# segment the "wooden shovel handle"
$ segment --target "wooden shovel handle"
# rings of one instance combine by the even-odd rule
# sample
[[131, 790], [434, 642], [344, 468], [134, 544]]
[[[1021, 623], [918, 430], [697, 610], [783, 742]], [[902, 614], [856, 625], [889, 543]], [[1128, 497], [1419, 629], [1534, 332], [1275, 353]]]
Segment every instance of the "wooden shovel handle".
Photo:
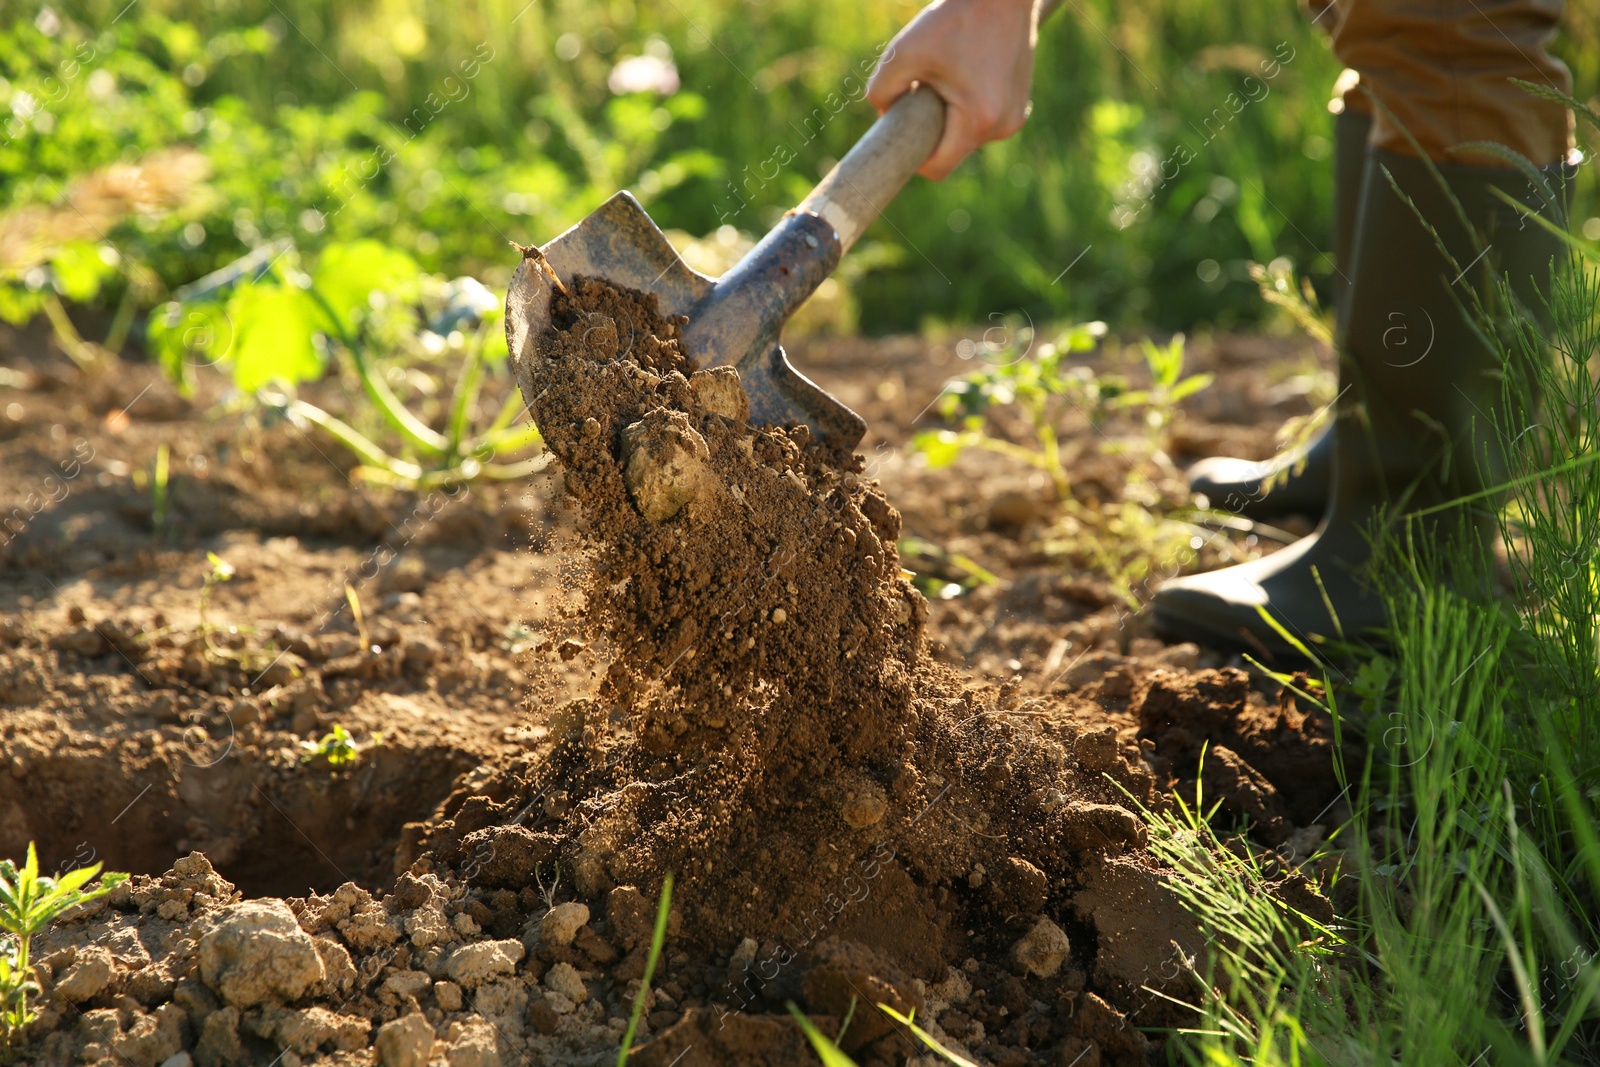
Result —
[[[841, 253], [848, 250], [936, 148], [943, 133], [947, 105], [932, 87], [923, 85], [902, 95], [818, 184], [795, 210], [819, 215], [833, 226], [841, 245]], [[1065, 0], [1041, 0], [1037, 18], [1041, 25]]]
[[946, 104], [933, 88], [924, 85], [904, 94], [889, 107], [795, 210], [817, 214], [832, 225], [841, 243], [841, 252], [847, 251], [932, 153], [943, 134]]

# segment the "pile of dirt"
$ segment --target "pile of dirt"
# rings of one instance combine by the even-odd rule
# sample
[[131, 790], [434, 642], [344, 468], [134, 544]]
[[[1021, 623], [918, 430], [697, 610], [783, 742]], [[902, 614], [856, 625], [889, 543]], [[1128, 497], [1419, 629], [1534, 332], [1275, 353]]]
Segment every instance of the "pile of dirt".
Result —
[[[721, 1031], [730, 1012], [759, 1017], [795, 1000], [815, 1015], [843, 1017], [859, 1006], [842, 1043], [867, 1061], [903, 1058], [906, 1037], [871, 1011], [878, 1000], [917, 1010], [976, 977], [1008, 1000], [988, 1024], [1006, 1046], [1073, 1058], [1093, 1043], [1106, 1062], [1141, 1062], [1148, 1045], [1134, 1025], [1172, 1025], [1182, 1016], [1149, 990], [1185, 993], [1186, 974], [1161, 962], [1199, 950], [1199, 938], [1142, 850], [1144, 830], [1136, 805], [1158, 805], [1155, 769], [1110, 726], [1087, 729], [1008, 688], [973, 690], [925, 654], [926, 603], [899, 571], [899, 517], [874, 485], [859, 478], [861, 458], [833, 453], [804, 430], [754, 427], [732, 369], [695, 370], [678, 341], [683, 320], [662, 317], [652, 296], [581, 278], [551, 302], [551, 327], [520, 371], [535, 417], [564, 468], [593, 550], [583, 592], [588, 606], [567, 646], [601, 648], [609, 661], [598, 694], [553, 711], [553, 750], [516, 760], [483, 788], [451, 797], [421, 843], [430, 863], [484, 888], [516, 889], [561, 866], [585, 901], [653, 896], [667, 871], [677, 872], [678, 942], [708, 974], [694, 988]], [[705, 1019], [693, 1012], [641, 1056], [646, 1063], [704, 1046]], [[960, 1014], [943, 1030], [954, 1042], [983, 1043], [986, 1024]]]

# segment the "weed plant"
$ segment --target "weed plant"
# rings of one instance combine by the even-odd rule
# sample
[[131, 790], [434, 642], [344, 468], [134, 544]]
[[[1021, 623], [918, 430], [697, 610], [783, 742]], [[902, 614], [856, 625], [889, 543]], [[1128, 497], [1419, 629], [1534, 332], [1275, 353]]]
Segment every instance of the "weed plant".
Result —
[[[470, 277], [449, 281], [423, 275], [411, 256], [370, 239], [324, 247], [313, 272], [300, 271], [293, 246], [283, 243], [269, 260], [256, 252], [185, 289], [152, 320], [151, 340], [169, 376], [187, 386], [195, 363], [224, 364], [239, 390], [299, 425], [316, 428], [356, 457], [356, 479], [413, 491], [486, 479], [515, 480], [542, 468], [549, 456], [525, 454], [543, 443], [538, 430], [525, 420], [522, 400], [507, 367], [502, 298]], [[321, 376], [331, 356], [343, 356], [352, 394], [360, 397], [352, 423], [295, 394], [296, 386]], [[485, 408], [482, 392], [493, 379], [502, 398]], [[448, 393], [439, 379], [452, 378]]]
[[129, 877], [124, 873], [101, 873], [101, 864], [78, 868], [56, 877], [41, 875], [35, 845], [30, 842], [25, 862], [20, 869], [9, 860], [0, 860], [0, 1058], [10, 1059], [17, 1050], [14, 1046], [22, 1031], [34, 1017], [28, 1003], [29, 995], [39, 990], [33, 979], [31, 956], [32, 938], [47, 929], [54, 920], [71, 908], [104, 895]]
[[365, 750], [382, 743], [381, 734], [374, 734], [366, 745], [359, 745], [343, 725], [335, 723], [331, 730], [316, 741], [305, 740], [299, 743], [303, 751], [302, 762], [321, 761], [335, 771], [355, 764]]
[[[1184, 336], [1180, 333], [1163, 345], [1144, 338], [1138, 347], [1148, 385], [1136, 388], [1124, 374], [1098, 372], [1074, 358], [1097, 347], [1106, 325], [1097, 321], [1070, 327], [1039, 344], [1031, 331], [1022, 331], [1010, 343], [981, 346], [986, 365], [948, 384], [933, 410], [959, 428], [924, 431], [913, 436], [911, 444], [933, 470], [948, 467], [969, 449], [998, 453], [1043, 473], [1049, 480], [1057, 513], [1040, 546], [1047, 552], [1103, 573], [1128, 605], [1138, 607], [1134, 589], [1149, 573], [1154, 561], [1182, 558], [1205, 531], [1193, 522], [1165, 514], [1163, 483], [1175, 482], [1175, 469], [1164, 448], [1179, 402], [1212, 384], [1212, 374], [1184, 374]], [[1096, 453], [1119, 458], [1125, 467], [1126, 485], [1117, 501], [1082, 501], [1074, 494], [1069, 472], [1081, 456]], [[1112, 417], [1121, 415], [1138, 429], [1134, 435], [1109, 436]], [[1063, 444], [1062, 429], [1070, 420], [1080, 423], [1069, 443]]]

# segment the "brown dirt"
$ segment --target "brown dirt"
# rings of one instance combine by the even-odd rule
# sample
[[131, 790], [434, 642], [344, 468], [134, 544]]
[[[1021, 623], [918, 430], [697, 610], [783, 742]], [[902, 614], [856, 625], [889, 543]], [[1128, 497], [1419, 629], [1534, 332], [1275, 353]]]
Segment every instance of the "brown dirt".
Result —
[[[1303, 848], [1342, 814], [1328, 773], [1329, 727], [1209, 653], [1153, 641], [1096, 580], [1040, 561], [1007, 493], [1039, 496], [1027, 475], [974, 456], [959, 479], [922, 471], [900, 449], [915, 414], [949, 372], [909, 342], [813, 351], [819, 377], [874, 420], [863, 458], [831, 456], [801, 434], [750, 429], [715, 376], [691, 374], [674, 327], [624, 295], [588, 289], [582, 310], [557, 319], [572, 344], [535, 410], [566, 473], [428, 503], [353, 487], [331, 447], [284, 422], [239, 430], [201, 417], [139, 367], [98, 395], [13, 336], [26, 380], [0, 395], [0, 505], [28, 516], [0, 550], [0, 854], [18, 856], [31, 838], [54, 869], [96, 860], [147, 875], [44, 938], [33, 1062], [158, 1062], [181, 1047], [201, 1063], [372, 1062], [382, 1026], [421, 1013], [438, 1063], [610, 1062], [640, 973], [661, 874], [676, 871], [675, 918], [636, 1060], [653, 1063], [814, 1063], [783, 1009], [793, 1000], [832, 1033], [857, 998], [845, 1044], [863, 1063], [907, 1061], [917, 1050], [869, 1006], [887, 1000], [983, 1063], [1144, 1063], [1151, 1045], [1141, 1028], [1178, 1021], [1144, 986], [1186, 994], [1175, 958], [1200, 946], [1148, 857], [1124, 787], [1150, 804], [1199, 780], [1263, 845]], [[248, 994], [204, 961], [231, 929], [260, 921], [241, 901], [283, 896], [322, 969], [286, 933], [243, 969], [250, 983], [300, 962], [305, 981]], [[894, 544], [901, 527], [983, 561], [1006, 582], [929, 605], [902, 576]], [[165, 440], [178, 470], [168, 531], [151, 536], [149, 495], [131, 482]], [[353, 767], [333, 769], [301, 748], [339, 722], [365, 747]], [[1051, 975], [1025, 969], [1043, 951], [1040, 918], [1061, 930], [1069, 948]], [[207, 549], [239, 569], [199, 612]], [[1235, 433], [1222, 414], [1185, 431], [1203, 443]], [[682, 509], [653, 522], [635, 504], [637, 494]], [[359, 625], [344, 607], [347, 581], [365, 610]]]

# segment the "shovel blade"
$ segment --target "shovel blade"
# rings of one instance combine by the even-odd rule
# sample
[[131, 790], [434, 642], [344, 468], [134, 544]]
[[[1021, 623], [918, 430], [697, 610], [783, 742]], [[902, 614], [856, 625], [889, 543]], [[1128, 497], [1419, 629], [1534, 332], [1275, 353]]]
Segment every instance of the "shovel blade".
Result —
[[[663, 314], [696, 317], [697, 311], [714, 306], [717, 282], [690, 269], [637, 201], [628, 192], [619, 192], [574, 226], [541, 248], [552, 271], [567, 285], [578, 275], [602, 278], [611, 283], [657, 295]], [[751, 420], [757, 424], [775, 426], [806, 424], [818, 436], [848, 450], [858, 443], [866, 427], [863, 419], [795, 369], [776, 340], [765, 336], [747, 352], [687, 352], [696, 366], [735, 365], [751, 403]], [[526, 258], [516, 269], [507, 297], [506, 328], [510, 354], [526, 402], [537, 396], [543, 369], [537, 344], [549, 325], [552, 281], [537, 262]]]
[[[616, 284], [656, 294], [665, 315], [688, 314], [712, 291], [714, 282], [690, 269], [635, 199], [622, 191], [542, 248], [546, 261], [563, 283], [570, 285], [577, 275], [599, 277]], [[526, 399], [532, 400], [531, 381], [538, 377], [540, 355], [537, 342], [549, 326], [552, 283], [545, 271], [533, 259], [524, 259], [515, 272], [507, 296], [506, 325], [509, 348]]]

